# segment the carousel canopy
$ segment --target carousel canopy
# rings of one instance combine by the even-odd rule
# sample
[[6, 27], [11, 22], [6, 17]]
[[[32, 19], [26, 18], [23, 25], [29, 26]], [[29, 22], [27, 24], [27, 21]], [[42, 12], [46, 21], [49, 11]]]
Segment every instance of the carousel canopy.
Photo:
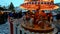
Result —
[[[56, 5], [54, 5], [53, 1], [51, 2], [49, 2], [46, 0], [42, 1], [33, 1], [25, 3], [20, 6], [20, 8], [30, 10], [38, 10], [36, 9], [45, 10], [52, 10], [60, 8]], [[45, 1], [46, 1], [46, 2], [45, 3]]]

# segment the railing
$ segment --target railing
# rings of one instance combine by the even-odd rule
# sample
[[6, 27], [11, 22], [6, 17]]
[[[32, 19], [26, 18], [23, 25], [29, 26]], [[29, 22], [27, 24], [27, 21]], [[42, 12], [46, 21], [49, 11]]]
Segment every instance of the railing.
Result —
[[[49, 33], [39, 33], [37, 32], [37, 33], [34, 32], [30, 32], [30, 31], [26, 30], [24, 28], [22, 28], [21, 23], [22, 23], [23, 18], [20, 19], [12, 19], [11, 21], [14, 21], [14, 24], [15, 26], [14, 26], [14, 32], [15, 34], [56, 34], [57, 30], [55, 27], [53, 32], [49, 32]], [[20, 24], [18, 26], [15, 25]], [[15, 30], [17, 28], [17, 30]], [[15, 28], [15, 27], [17, 27]], [[16, 33], [16, 32], [18, 32]], [[18, 23], [19, 22], [19, 23]]]

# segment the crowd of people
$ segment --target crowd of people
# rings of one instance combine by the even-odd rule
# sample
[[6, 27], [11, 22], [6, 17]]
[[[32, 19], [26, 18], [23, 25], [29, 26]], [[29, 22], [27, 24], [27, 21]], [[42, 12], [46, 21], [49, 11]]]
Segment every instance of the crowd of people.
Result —
[[[39, 16], [41, 16], [41, 15], [45, 17], [45, 19], [47, 19], [50, 22], [50, 19], [51, 21], [56, 21], [60, 19], [60, 14], [58, 14], [57, 13], [52, 11], [52, 13], [51, 12], [50, 13], [46, 13], [43, 11], [40, 13], [40, 15], [37, 13], [36, 15], [32, 13], [34, 13], [29, 11], [28, 13], [25, 13], [27, 22], [29, 20], [32, 22], [33, 21], [33, 18], [36, 18], [36, 19], [34, 19], [35, 20], [37, 19], [38, 20], [39, 19]], [[8, 15], [13, 18], [16, 19], [16, 18], [21, 18], [22, 17], [22, 12], [16, 13], [16, 12], [9, 12], [9, 13], [5, 12], [3, 14], [0, 14], [0, 24], [1, 22], [7, 21]], [[32, 19], [30, 20], [30, 17], [32, 17]], [[4, 19], [6, 19], [4, 20]], [[29, 19], [28, 19], [29, 18]], [[37, 18], [38, 18], [38, 19]], [[2, 21], [1, 21], [2, 20]]]
[[9, 12], [0, 12], [0, 24], [3, 24], [7, 22], [8, 16], [9, 16], [15, 19], [20, 18], [22, 17], [22, 13], [18, 12], [20, 13], [17, 13], [13, 12], [15, 13]]
[[7, 20], [8, 16], [6, 12], [2, 14], [0, 11], [0, 24], [4, 24]]
[[60, 13], [52, 12], [53, 21], [59, 21], [60, 19]]
[[21, 18], [22, 17], [22, 13], [18, 12], [20, 13], [13, 12], [15, 13], [10, 12], [12, 13], [9, 13], [9, 16], [15, 19], [17, 18]]

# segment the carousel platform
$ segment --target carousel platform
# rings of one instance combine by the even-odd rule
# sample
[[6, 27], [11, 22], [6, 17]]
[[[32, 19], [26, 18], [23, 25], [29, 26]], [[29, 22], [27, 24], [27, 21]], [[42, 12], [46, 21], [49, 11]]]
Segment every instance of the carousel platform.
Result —
[[25, 29], [27, 32], [27, 30], [31, 32], [40, 33], [45, 33], [43, 34], [47, 33], [52, 34], [56, 34], [58, 31], [54, 24], [52, 24], [52, 27], [47, 27], [43, 29], [41, 28], [37, 25], [34, 26], [36, 27], [31, 26], [28, 24], [26, 25], [25, 23], [21, 23], [21, 27]]
[[25, 25], [27, 24], [22, 24], [22, 27], [25, 29], [30, 31], [31, 32], [35, 32], [44, 33], [48, 33], [53, 31], [55, 29], [52, 27], [47, 27], [41, 28], [41, 27], [37, 25], [31, 26], [29, 24]]

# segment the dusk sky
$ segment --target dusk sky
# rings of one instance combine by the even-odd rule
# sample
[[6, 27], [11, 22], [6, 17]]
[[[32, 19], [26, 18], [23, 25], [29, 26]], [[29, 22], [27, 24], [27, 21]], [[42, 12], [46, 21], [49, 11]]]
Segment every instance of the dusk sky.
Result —
[[[4, 6], [7, 6], [12, 2], [16, 8], [16, 6], [19, 6], [25, 1], [23, 0], [0, 0], [0, 5], [2, 6], [6, 5]], [[54, 3], [59, 3], [60, 1], [60, 0], [54, 0]]]

